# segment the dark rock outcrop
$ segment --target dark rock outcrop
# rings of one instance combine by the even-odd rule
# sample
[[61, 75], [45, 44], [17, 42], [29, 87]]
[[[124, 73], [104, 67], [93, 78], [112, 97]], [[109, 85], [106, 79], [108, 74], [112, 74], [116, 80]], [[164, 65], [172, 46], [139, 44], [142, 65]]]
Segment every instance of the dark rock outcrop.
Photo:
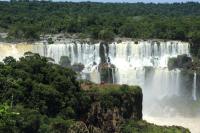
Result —
[[174, 68], [179, 68], [188, 69], [192, 67], [192, 59], [186, 55], [178, 55], [177, 58], [170, 58], [168, 62], [168, 66], [169, 70], [176, 69]]
[[108, 43], [106, 42], [101, 42], [100, 45], [99, 52], [101, 60], [101, 63], [108, 63], [109, 61], [108, 54], [109, 50]]
[[75, 63], [77, 64], [73, 64], [71, 67], [73, 71], [74, 70], [76, 72], [80, 72], [84, 69], [84, 65], [80, 63]]
[[90, 82], [84, 82], [81, 86], [87, 93], [90, 98], [92, 102], [87, 112], [78, 120], [82, 120], [76, 122], [72, 124], [68, 131], [70, 133], [135, 133], [135, 132], [139, 133], [145, 131], [145, 133], [163, 132], [170, 133], [171, 130], [176, 131], [184, 133], [189, 133], [189, 130], [185, 129], [181, 127], [167, 127], [157, 126], [153, 124], [150, 124], [142, 120], [142, 98], [143, 96], [140, 87], [136, 86], [119, 85], [105, 84], [98, 85]]
[[115, 73], [115, 66], [113, 64], [107, 63], [100, 63], [98, 67], [98, 69], [100, 73], [101, 82], [104, 83], [115, 83], [116, 82]]
[[90, 84], [90, 88], [98, 88], [101, 90], [87, 92], [91, 98], [93, 102], [89, 111], [87, 115], [86, 123], [88, 126], [92, 126], [102, 130], [102, 131], [106, 133], [110, 133], [119, 132], [119, 128], [121, 124], [125, 121], [129, 119], [135, 120], [139, 120], [142, 119], [142, 92], [140, 88], [136, 86], [136, 87], [124, 85], [123, 86], [117, 85], [96, 85], [92, 84], [91, 86]]

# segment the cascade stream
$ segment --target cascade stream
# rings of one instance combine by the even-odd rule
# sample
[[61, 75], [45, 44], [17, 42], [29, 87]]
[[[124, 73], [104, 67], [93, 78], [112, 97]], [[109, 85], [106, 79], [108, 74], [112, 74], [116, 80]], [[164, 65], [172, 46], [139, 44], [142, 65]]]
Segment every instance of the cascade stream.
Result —
[[196, 93], [197, 85], [197, 81], [196, 83], [197, 79], [197, 76], [195, 71], [194, 75], [193, 84], [193, 92], [192, 96], [194, 101], [198, 100], [197, 99]]

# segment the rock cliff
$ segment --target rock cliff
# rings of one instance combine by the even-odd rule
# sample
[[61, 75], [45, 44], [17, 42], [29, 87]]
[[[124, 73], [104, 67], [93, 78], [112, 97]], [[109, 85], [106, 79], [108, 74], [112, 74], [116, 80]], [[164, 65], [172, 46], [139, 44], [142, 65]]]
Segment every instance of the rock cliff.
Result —
[[142, 120], [142, 98], [143, 96], [140, 87], [136, 86], [119, 85], [103, 84], [99, 85], [87, 82], [81, 85], [84, 90], [86, 90], [92, 102], [90, 107], [85, 115], [81, 120], [73, 124], [68, 131], [71, 133], [131, 133], [138, 132], [153, 133], [157, 131], [169, 133], [172, 131], [176, 132], [185, 133], [189, 133], [188, 130], [181, 127], [165, 127], [157, 126], [153, 124], [150, 124]]

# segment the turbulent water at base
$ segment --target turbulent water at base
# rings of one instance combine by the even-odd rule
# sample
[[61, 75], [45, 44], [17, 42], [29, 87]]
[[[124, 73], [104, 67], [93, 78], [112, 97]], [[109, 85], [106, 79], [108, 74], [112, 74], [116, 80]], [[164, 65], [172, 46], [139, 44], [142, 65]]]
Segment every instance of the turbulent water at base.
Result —
[[[101, 78], [98, 67], [101, 62], [101, 56], [102, 52], [106, 62], [115, 66], [115, 68], [111, 68], [111, 76], [112, 74], [111, 82], [119, 84], [138, 85], [142, 87], [144, 96], [143, 109], [144, 119], [148, 120], [157, 124], [165, 124], [170, 125], [170, 122], [175, 125], [184, 126], [190, 128], [193, 133], [200, 133], [200, 128], [197, 123], [191, 126], [183, 123], [191, 122], [193, 119], [200, 123], [200, 118], [198, 115], [200, 108], [198, 103], [198, 95], [199, 87], [197, 86], [198, 78], [196, 72], [191, 78], [190, 74], [185, 76], [179, 69], [169, 71], [167, 67], [169, 58], [184, 54], [190, 56], [189, 49], [190, 45], [188, 43], [179, 41], [156, 41], [150, 40], [148, 41], [123, 41], [119, 43], [103, 44], [103, 45], [99, 43], [95, 44], [68, 43], [64, 44], [57, 44], [45, 45], [41, 43], [33, 44], [0, 44], [0, 61], [7, 56], [13, 56], [16, 58], [23, 56], [23, 53], [29, 51], [40, 54], [40, 55], [53, 58], [55, 63], [59, 63], [60, 57], [63, 56], [68, 56], [71, 60], [71, 64], [80, 63], [84, 65], [85, 67], [81, 73], [83, 78], [85, 78], [97, 83], [101, 83]], [[101, 45], [103, 50], [101, 51]]]

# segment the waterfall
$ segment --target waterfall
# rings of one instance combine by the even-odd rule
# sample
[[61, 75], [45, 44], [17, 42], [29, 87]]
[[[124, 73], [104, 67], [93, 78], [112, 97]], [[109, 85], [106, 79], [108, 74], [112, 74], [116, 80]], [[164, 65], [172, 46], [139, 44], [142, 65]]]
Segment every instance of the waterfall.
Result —
[[122, 68], [127, 66], [134, 67], [142, 67], [146, 66], [159, 67], [163, 67], [161, 68], [167, 67], [167, 65], [169, 57], [177, 57], [177, 55], [185, 54], [189, 55], [189, 44], [187, 43], [177, 41], [161, 42], [143, 41], [139, 41], [138, 44], [134, 44], [136, 43], [132, 41], [124, 41], [126, 42], [119, 43], [115, 43], [109, 44], [109, 56], [112, 62], [110, 63], [117, 64], [115, 65]]
[[144, 95], [151, 93], [154, 98], [160, 99], [167, 96], [172, 96], [179, 95], [180, 83], [180, 70], [173, 70], [169, 71], [167, 67], [168, 59], [172, 57], [176, 57], [179, 55], [186, 54], [190, 57], [189, 50], [189, 44], [187, 43], [176, 41], [161, 42], [149, 41], [140, 41], [136, 43], [133, 41], [125, 41], [125, 42], [109, 44], [109, 53], [110, 63], [115, 65], [117, 70], [115, 74], [116, 76], [116, 83], [121, 84], [138, 85], [142, 87]]
[[[176, 90], [178, 90], [178, 71], [168, 71], [167, 67], [168, 59], [172, 57], [177, 57], [178, 55], [185, 54], [189, 55], [189, 44], [185, 42], [177, 41], [152, 41], [154, 40], [142, 41], [133, 42], [135, 41], [123, 41], [119, 43], [114, 42], [108, 45], [103, 44], [103, 53], [107, 63], [115, 65], [115, 69], [112, 68], [111, 78], [113, 83], [121, 84], [140, 85], [145, 89], [150, 87], [149, 86], [156, 88], [164, 88], [168, 91], [171, 91], [168, 89], [173, 87], [169, 85], [171, 81], [175, 86]], [[82, 72], [82, 76], [97, 83], [101, 83], [99, 76], [98, 70], [98, 66], [101, 62], [100, 51], [100, 43], [93, 44], [81, 43], [75, 42], [77, 43], [70, 43], [57, 44], [53, 44], [49, 45], [40, 43], [32, 44], [0, 44], [0, 57], [1, 61], [5, 56], [11, 55], [17, 58], [22, 57], [24, 52], [30, 51], [36, 53], [38, 53], [43, 56], [50, 57], [55, 60], [55, 63], [59, 63], [60, 57], [63, 56], [67, 56], [71, 59], [71, 64], [80, 63], [86, 66]], [[149, 80], [146, 76], [149, 72], [147, 67], [150, 67], [152, 76], [149, 77]], [[156, 81], [162, 82], [163, 84], [158, 84], [154, 83]], [[155, 81], [148, 82], [151, 80], [150, 79], [155, 79]], [[166, 95], [168, 95], [166, 91]], [[178, 91], [175, 92], [178, 93]]]
[[112, 83], [115, 84], [115, 71], [114, 73], [115, 69], [113, 68], [111, 68], [112, 74]]
[[192, 97], [195, 102], [197, 99], [196, 93], [197, 85], [196, 87], [197, 83], [196, 80], [197, 82], [197, 76], [195, 71], [193, 81], [193, 88]]
[[181, 85], [180, 84], [180, 70], [176, 69], [176, 75], [175, 84], [175, 88], [177, 88], [175, 92], [177, 96], [178, 94], [179, 96], [180, 91], [179, 93], [180, 89], [179, 91]]
[[[193, 79], [189, 76], [183, 80], [184, 77], [181, 74], [181, 70], [177, 69], [169, 71], [167, 67], [168, 62], [169, 58], [176, 57], [183, 54], [190, 56], [189, 49], [190, 46], [189, 43], [180, 41], [161, 41], [163, 40], [156, 41], [150, 40], [146, 41], [142, 40], [137, 41], [132, 41], [112, 42], [114, 43], [100, 45], [100, 43], [93, 44], [74, 42], [70, 42], [57, 44], [53, 44], [49, 45], [41, 43], [31, 44], [6, 44], [0, 43], [0, 58], [1, 62], [6, 56], [12, 56], [18, 59], [26, 52], [29, 51], [34, 53], [38, 53], [42, 56], [50, 57], [54, 59], [55, 63], [59, 63], [61, 56], [67, 56], [71, 59], [71, 64], [80, 63], [84, 65], [84, 68], [81, 73], [81, 78], [90, 80], [96, 83], [101, 83], [101, 74], [99, 68], [99, 64], [101, 64], [102, 58], [106, 58], [102, 60], [108, 65], [104, 65], [109, 68], [108, 74], [113, 77], [109, 77], [110, 82], [118, 84], [138, 85], [141, 86], [144, 95], [143, 100], [143, 114], [152, 116], [155, 118], [152, 114], [160, 112], [163, 119], [165, 114], [170, 118], [175, 119], [174, 115], [178, 114], [177, 108], [182, 107], [186, 102], [187, 106], [180, 109], [181, 111], [190, 110], [188, 107], [188, 103], [192, 106], [192, 103], [181, 101], [187, 99], [182, 93], [188, 94], [186, 95], [190, 100], [192, 95], [192, 102], [197, 100], [197, 75], [195, 71]], [[183, 90], [183, 88], [187, 88], [185, 92]], [[172, 114], [174, 117], [169, 117]], [[105, 53], [100, 53], [103, 51]], [[192, 79], [187, 79], [190, 77]], [[193, 93], [187, 92], [189, 91]]]

